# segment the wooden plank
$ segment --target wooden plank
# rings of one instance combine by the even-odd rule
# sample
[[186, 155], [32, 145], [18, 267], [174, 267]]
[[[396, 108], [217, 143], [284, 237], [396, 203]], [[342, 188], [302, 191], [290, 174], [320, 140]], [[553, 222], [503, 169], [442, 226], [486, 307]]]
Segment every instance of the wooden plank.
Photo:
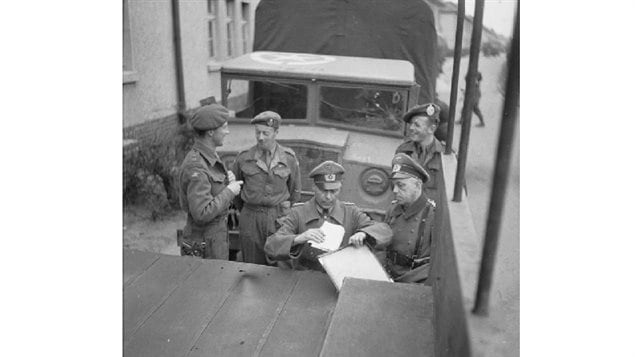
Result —
[[320, 356], [432, 356], [434, 352], [434, 337], [432, 321], [432, 288], [419, 284], [404, 284], [346, 278], [343, 285], [324, 343]]
[[124, 356], [137, 357], [162, 357], [184, 356], [192, 348], [194, 343], [212, 318], [230, 295], [230, 291], [242, 277], [243, 264], [233, 262], [217, 260], [201, 260], [201, 264], [169, 297], [138, 330], [134, 336], [124, 348]]
[[260, 352], [259, 356], [318, 356], [320, 352], [330, 319], [337, 300], [337, 293], [334, 286], [326, 274], [318, 272], [304, 271], [306, 272], [298, 272], [298, 281], [274, 326]]
[[140, 251], [136, 250], [124, 249], [123, 254], [123, 285], [126, 286], [141, 274], [157, 260], [159, 259], [160, 255], [158, 254]]
[[210, 322], [194, 345], [188, 356], [252, 356], [260, 344], [262, 340], [266, 341], [267, 336], [271, 329], [297, 281], [298, 277], [293, 271], [251, 264], [244, 264], [238, 283], [231, 291], [224, 304]]
[[200, 259], [186, 258], [175, 256], [161, 255], [159, 259], [129, 285], [130, 286], [124, 287], [123, 302], [124, 309], [123, 320], [124, 344], [128, 341], [137, 329], [168, 297], [178, 285], [182, 281], [186, 279], [193, 269], [200, 265]]

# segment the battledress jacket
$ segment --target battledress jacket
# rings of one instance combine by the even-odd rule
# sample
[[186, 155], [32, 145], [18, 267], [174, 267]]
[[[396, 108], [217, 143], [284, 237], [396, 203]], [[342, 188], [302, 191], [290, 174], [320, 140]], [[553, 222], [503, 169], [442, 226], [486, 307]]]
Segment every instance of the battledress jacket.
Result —
[[228, 251], [228, 239], [227, 216], [229, 206], [235, 195], [226, 186], [227, 171], [223, 163], [219, 158], [215, 151], [196, 141], [194, 146], [186, 156], [180, 168], [179, 181], [179, 196], [181, 208], [187, 213], [187, 219], [182, 238], [197, 241], [205, 241], [207, 245], [207, 254], [209, 258], [227, 259]]
[[241, 209], [244, 203], [260, 206], [276, 206], [287, 200], [292, 204], [299, 201], [301, 196], [301, 183], [299, 163], [293, 150], [276, 143], [276, 149], [269, 168], [261, 157], [257, 145], [238, 154], [233, 169], [237, 180], [243, 180], [244, 184], [240, 195], [235, 198], [234, 202], [237, 208]]
[[345, 230], [344, 236], [340, 247], [348, 245], [350, 236], [361, 231], [367, 234], [367, 243], [376, 248], [381, 248], [390, 243], [392, 232], [387, 224], [374, 222], [354, 204], [343, 202], [338, 200], [328, 214], [322, 211], [313, 198], [306, 202], [295, 205], [288, 216], [281, 218], [281, 227], [272, 235], [268, 237], [264, 248], [266, 253], [275, 259], [285, 261], [290, 259], [291, 267], [296, 270], [313, 270], [324, 271], [317, 257], [325, 251], [311, 247], [308, 242], [293, 246], [293, 241], [296, 236], [312, 228], [319, 228], [325, 221], [343, 226]]

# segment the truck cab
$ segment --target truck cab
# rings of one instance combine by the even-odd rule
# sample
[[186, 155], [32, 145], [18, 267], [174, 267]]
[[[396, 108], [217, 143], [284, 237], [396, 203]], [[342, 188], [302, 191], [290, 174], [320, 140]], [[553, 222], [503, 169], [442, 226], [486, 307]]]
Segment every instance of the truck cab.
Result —
[[391, 159], [405, 132], [405, 126], [401, 119], [403, 113], [416, 104], [419, 90], [413, 65], [409, 61], [399, 60], [284, 52], [258, 51], [235, 58], [224, 63], [221, 69], [221, 82], [222, 104], [230, 110], [230, 135], [218, 150], [224, 162], [230, 166], [238, 153], [256, 144], [253, 126], [248, 123], [258, 113], [268, 110], [277, 112], [283, 119], [277, 138], [280, 143], [294, 150], [299, 160], [302, 178], [303, 199], [309, 198], [312, 194], [308, 173], [321, 162], [329, 159], [338, 162], [346, 168], [340, 199], [353, 202], [375, 218], [381, 218], [392, 199], [389, 177]]

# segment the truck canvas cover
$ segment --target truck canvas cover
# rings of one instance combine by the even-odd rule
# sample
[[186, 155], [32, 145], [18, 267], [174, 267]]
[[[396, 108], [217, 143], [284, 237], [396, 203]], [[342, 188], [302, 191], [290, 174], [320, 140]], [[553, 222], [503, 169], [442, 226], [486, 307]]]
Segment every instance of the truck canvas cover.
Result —
[[420, 86], [419, 103], [433, 101], [435, 82], [437, 75], [437, 37], [433, 14], [428, 5], [423, 0], [319, 0], [261, 0], [256, 11], [254, 51], [271, 51], [313, 53], [318, 54], [407, 60], [414, 65], [416, 81]]

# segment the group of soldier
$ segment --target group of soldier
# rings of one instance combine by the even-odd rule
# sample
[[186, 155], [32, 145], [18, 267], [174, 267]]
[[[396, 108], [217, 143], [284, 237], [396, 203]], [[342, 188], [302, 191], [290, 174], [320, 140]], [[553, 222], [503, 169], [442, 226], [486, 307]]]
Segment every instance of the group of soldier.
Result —
[[270, 111], [263, 112], [252, 118], [257, 144], [238, 154], [231, 169], [226, 167], [216, 152], [228, 134], [228, 109], [218, 104], [203, 106], [191, 117], [190, 123], [195, 133], [194, 145], [183, 161], [179, 173], [179, 192], [181, 207], [188, 215], [181, 242], [181, 254], [213, 259], [229, 259], [228, 229], [228, 211], [232, 203], [240, 211], [239, 224], [242, 258], [243, 262], [301, 270], [309, 269], [323, 271], [317, 257], [325, 252], [313, 247], [309, 242], [322, 243], [326, 236], [320, 228], [325, 221], [342, 226], [345, 231], [341, 246], [353, 245], [359, 247], [365, 244], [371, 247], [394, 281], [424, 283], [429, 275], [433, 224], [442, 147], [434, 135], [439, 122], [440, 106], [430, 103], [413, 107], [402, 117], [408, 127], [408, 136], [397, 149], [392, 160], [391, 182], [395, 199], [388, 209], [382, 222], [375, 221], [354, 204], [338, 200], [346, 169], [337, 162], [325, 161], [314, 168], [308, 175], [313, 181], [313, 198], [301, 203], [301, 176], [298, 158], [292, 149], [280, 145], [276, 139], [282, 119], [277, 113]]

